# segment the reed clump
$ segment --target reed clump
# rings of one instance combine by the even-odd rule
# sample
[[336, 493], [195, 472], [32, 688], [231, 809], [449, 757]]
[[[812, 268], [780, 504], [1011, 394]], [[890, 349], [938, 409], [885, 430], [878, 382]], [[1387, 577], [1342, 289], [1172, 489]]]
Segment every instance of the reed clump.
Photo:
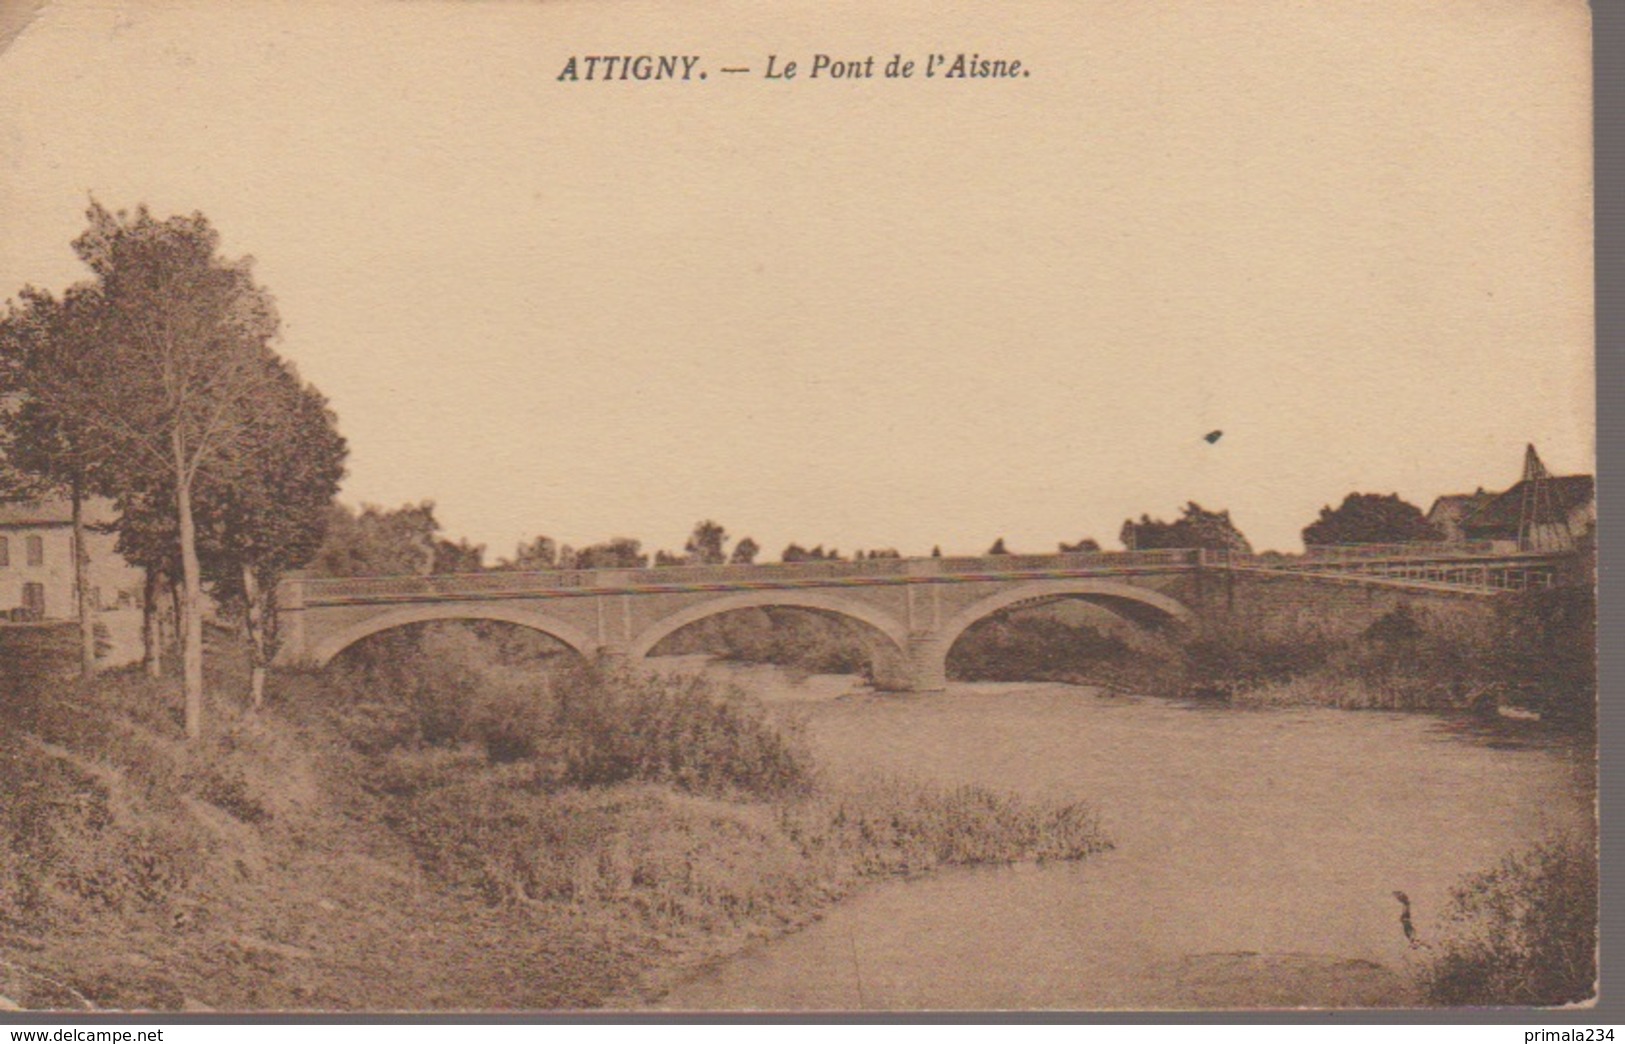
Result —
[[1571, 837], [1549, 839], [1505, 857], [1497, 867], [1468, 876], [1452, 892], [1439, 937], [1431, 942], [1418, 976], [1431, 1003], [1450, 1006], [1551, 1006], [1589, 1001], [1596, 993], [1598, 929], [1598, 854], [1594, 840]]

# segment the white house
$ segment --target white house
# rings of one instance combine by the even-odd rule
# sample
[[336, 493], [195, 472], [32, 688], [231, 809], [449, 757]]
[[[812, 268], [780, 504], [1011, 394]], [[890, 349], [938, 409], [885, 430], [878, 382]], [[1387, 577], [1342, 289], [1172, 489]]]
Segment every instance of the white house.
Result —
[[[0, 617], [15, 620], [64, 620], [76, 617], [71, 504], [64, 499], [0, 503]], [[114, 550], [116, 536], [89, 529], [86, 535], [91, 605], [100, 611], [139, 605], [143, 573], [125, 562]], [[110, 501], [94, 499], [83, 505], [87, 524], [105, 523], [115, 517]]]

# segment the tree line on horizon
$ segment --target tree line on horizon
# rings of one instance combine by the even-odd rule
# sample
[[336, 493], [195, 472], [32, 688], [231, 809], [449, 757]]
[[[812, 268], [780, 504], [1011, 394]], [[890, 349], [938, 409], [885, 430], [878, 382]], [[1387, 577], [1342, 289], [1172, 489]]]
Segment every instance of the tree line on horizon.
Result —
[[[757, 562], [762, 547], [748, 535], [732, 546], [725, 526], [709, 518], [696, 523], [680, 554], [661, 549], [647, 554], [640, 540], [621, 536], [576, 549], [543, 534], [519, 543], [513, 555], [485, 563], [486, 548], [463, 539], [453, 541], [444, 537], [431, 500], [391, 510], [368, 504], [357, 511], [336, 503], [330, 508], [326, 540], [310, 562], [310, 572], [319, 576], [420, 575], [497, 571], [540, 571], [611, 568], [632, 569], [698, 565], [751, 565]], [[1394, 494], [1349, 493], [1339, 507], [1323, 506], [1317, 519], [1302, 530], [1306, 545], [1430, 542], [1442, 538], [1437, 529], [1426, 522], [1421, 510]], [[1252, 546], [1226, 510], [1211, 511], [1192, 501], [1171, 522], [1145, 515], [1124, 522], [1119, 535], [1125, 550], [1202, 549], [1252, 553]], [[780, 563], [889, 559], [904, 557], [895, 547], [855, 552], [849, 558], [836, 549], [790, 542], [780, 554]], [[1099, 552], [1102, 546], [1090, 537], [1072, 543], [1058, 542], [1058, 553]], [[1001, 536], [983, 554], [1012, 554]], [[942, 557], [941, 546], [934, 546], [930, 556]]]

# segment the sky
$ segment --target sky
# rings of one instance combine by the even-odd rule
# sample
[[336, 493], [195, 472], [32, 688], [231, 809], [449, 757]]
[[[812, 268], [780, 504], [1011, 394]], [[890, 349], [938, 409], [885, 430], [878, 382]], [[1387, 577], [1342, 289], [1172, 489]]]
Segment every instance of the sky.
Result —
[[[492, 559], [538, 533], [578, 546], [619, 535], [678, 550], [695, 521], [711, 517], [776, 554], [786, 543], [976, 554], [1002, 536], [1013, 551], [1043, 552], [1089, 535], [1113, 548], [1125, 517], [1172, 516], [1188, 500], [1229, 511], [1257, 548], [1298, 549], [1300, 529], [1350, 491], [1398, 493], [1425, 509], [1437, 494], [1510, 486], [1532, 441], [1555, 473], [1594, 470], [1589, 23], [1573, 0], [1254, 0], [1248, 3], [1019, 0], [1005, 5], [828, 3], [468, 2], [46, 2], [0, 57], [0, 298], [30, 283], [58, 290], [87, 275], [69, 249], [89, 202], [209, 216], [230, 256], [251, 255], [283, 318], [279, 350], [329, 397], [352, 450], [342, 498], [353, 504], [434, 501], [448, 535], [487, 544]], [[559, 82], [571, 55], [698, 55], [704, 82]], [[963, 52], [1021, 61], [1029, 76], [1007, 79], [883, 78], [886, 59]], [[876, 60], [873, 80], [807, 75], [815, 55]], [[801, 64], [797, 80], [767, 80], [767, 56]]]

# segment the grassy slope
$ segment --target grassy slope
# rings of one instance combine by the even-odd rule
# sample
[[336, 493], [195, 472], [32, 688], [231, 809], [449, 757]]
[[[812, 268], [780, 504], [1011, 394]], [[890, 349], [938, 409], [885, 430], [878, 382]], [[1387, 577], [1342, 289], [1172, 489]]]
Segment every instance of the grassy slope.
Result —
[[[0, 997], [26, 1007], [379, 1010], [572, 1008], [640, 997], [664, 976], [801, 923], [867, 878], [926, 871], [938, 865], [1038, 857], [1077, 858], [1104, 845], [1091, 817], [1080, 807], [1045, 808], [979, 791], [940, 793], [893, 782], [861, 792], [762, 801], [737, 792], [694, 793], [669, 782], [627, 781], [598, 786], [559, 786], [537, 759], [494, 764], [468, 744], [364, 754], [321, 712], [324, 679], [279, 678], [266, 709], [250, 715], [217, 698], [206, 742], [194, 748], [182, 740], [175, 686], [119, 672], [87, 686], [62, 680], [0, 702]], [[241, 690], [240, 679], [230, 672], [212, 680], [215, 693]]]
[[194, 752], [162, 725], [120, 712], [119, 703], [170, 697], [158, 687], [123, 676], [99, 684], [74, 714], [51, 715], [0, 735], [0, 793], [13, 863], [0, 878], [0, 958], [9, 964], [5, 994], [24, 1005], [74, 1006], [71, 997], [38, 976], [66, 983], [99, 1007], [374, 1008], [566, 1006], [590, 1003], [604, 986], [628, 978], [635, 968], [625, 947], [602, 949], [583, 931], [560, 930], [568, 911], [533, 911], [522, 917], [440, 887], [424, 873], [406, 841], [383, 824], [382, 799], [347, 781], [341, 747], [308, 736], [273, 711], [211, 736], [207, 753]]

